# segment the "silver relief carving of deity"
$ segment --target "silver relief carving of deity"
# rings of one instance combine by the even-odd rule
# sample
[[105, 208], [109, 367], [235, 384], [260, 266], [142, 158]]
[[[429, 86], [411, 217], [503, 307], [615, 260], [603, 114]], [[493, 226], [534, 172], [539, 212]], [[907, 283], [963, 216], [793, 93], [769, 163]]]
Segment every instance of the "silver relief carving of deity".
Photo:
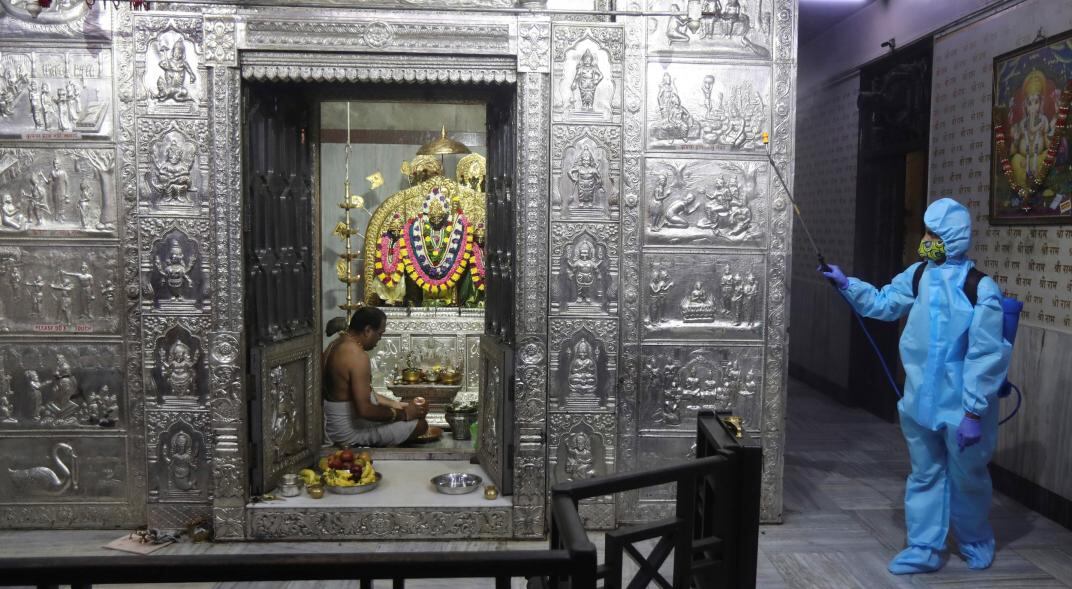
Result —
[[116, 153], [111, 149], [78, 148], [73, 149], [17, 148], [0, 148], [0, 234], [45, 235], [63, 236], [84, 234], [97, 236], [114, 234], [117, 217], [113, 176]]
[[639, 392], [638, 431], [673, 431], [685, 435], [695, 431], [697, 412], [702, 410], [719, 411], [727, 410], [742, 418], [748, 429], [758, 430], [760, 425], [762, 374], [761, 348], [757, 346], [738, 346], [704, 347], [687, 349], [679, 347], [646, 345], [642, 349], [641, 387]]
[[605, 220], [617, 218], [620, 207], [621, 149], [621, 132], [619, 127], [594, 127], [554, 125], [552, 140], [552, 188], [553, 210], [560, 218]]
[[117, 252], [113, 247], [102, 248], [95, 246], [26, 246], [0, 246], [0, 332], [17, 333], [47, 333], [66, 332], [89, 333], [118, 333], [119, 319], [114, 304], [114, 290], [118, 270]]
[[203, 195], [205, 191], [205, 181], [208, 176], [208, 161], [200, 140], [208, 135], [204, 121], [195, 121], [189, 126], [193, 131], [192, 135], [182, 131], [178, 121], [164, 121], [154, 120], [154, 129], [142, 135], [147, 139], [148, 150], [140, 155], [144, 190], [142, 203], [158, 211], [180, 213], [207, 212], [208, 202]]
[[647, 77], [647, 145], [649, 150], [678, 151], [700, 151], [722, 153], [758, 153], [763, 150], [762, 133], [770, 128], [771, 119], [771, 70], [769, 66], [731, 65], [649, 62]]
[[206, 85], [200, 43], [203, 32], [201, 22], [196, 19], [147, 17], [136, 19], [137, 48], [141, 65], [139, 75], [139, 101], [150, 114], [194, 114], [203, 106]]
[[620, 122], [622, 113], [622, 78], [623, 30], [616, 26], [581, 26], [556, 24], [553, 28], [553, 63], [552, 70], [553, 90], [552, 115], [556, 121], [585, 123]]
[[757, 340], [762, 337], [765, 265], [763, 256], [743, 254], [709, 257], [699, 253], [683, 252], [672, 254], [650, 254], [646, 256], [641, 281], [647, 287], [642, 290], [642, 308], [648, 311], [642, 315], [642, 329], [645, 340], [659, 339], [680, 340], [748, 339]]
[[549, 430], [550, 434], [548, 454], [550, 463], [551, 484], [562, 482], [585, 480], [614, 472], [615, 434], [614, 416], [610, 414], [579, 413], [555, 413], [549, 415]]
[[207, 364], [201, 339], [195, 336], [184, 325], [176, 325], [155, 339], [151, 369], [158, 403], [187, 407], [203, 405], [207, 393], [208, 379]]
[[619, 239], [616, 225], [594, 223], [580, 224], [555, 223], [552, 227], [551, 313], [566, 314], [603, 314], [616, 315], [618, 304], [618, 256]]
[[203, 434], [181, 419], [177, 419], [167, 430], [160, 433], [156, 448], [155, 464], [156, 468], [155, 496], [162, 500], [183, 500], [200, 499], [207, 496], [207, 477], [210, 463]]
[[152, 244], [148, 269], [143, 268], [143, 273], [146, 277], [151, 296], [144, 299], [146, 305], [158, 310], [175, 313], [188, 313], [203, 310], [206, 300], [207, 272], [199, 244], [178, 228], [170, 230]]
[[123, 385], [119, 367], [121, 354], [119, 345], [92, 344], [70, 345], [37, 345], [9, 344], [0, 355], [0, 428], [38, 429], [43, 428], [66, 428], [113, 429], [125, 425], [125, 409], [122, 401]]
[[647, 16], [648, 48], [649, 53], [696, 54], [713, 57], [751, 58], [765, 60], [771, 59], [772, 32], [771, 28], [772, 14], [775, 10], [775, 0], [703, 0], [702, 5], [701, 27], [694, 31], [689, 27], [689, 20], [685, 14], [686, 1], [681, 0], [647, 0], [648, 10], [677, 12], [679, 16]]
[[554, 379], [557, 393], [549, 398], [551, 410], [613, 411], [615, 403], [615, 390], [617, 381], [618, 343], [618, 326], [615, 320], [551, 318], [550, 323], [550, 373]]
[[678, 245], [759, 248], [765, 247], [769, 177], [769, 167], [765, 162], [650, 158], [646, 162], [647, 195], [644, 240], [647, 245]]
[[298, 361], [298, 374], [292, 376], [287, 366], [282, 365], [274, 366], [269, 373], [270, 378], [268, 395], [270, 404], [270, 440], [275, 463], [281, 463], [289, 456], [303, 450], [302, 437], [305, 410], [299, 398], [298, 388], [301, 384], [303, 369]]
[[101, 138], [111, 137], [113, 127], [111, 113], [112, 82], [110, 49], [37, 50], [0, 44], [0, 114], [0, 137], [31, 140]]

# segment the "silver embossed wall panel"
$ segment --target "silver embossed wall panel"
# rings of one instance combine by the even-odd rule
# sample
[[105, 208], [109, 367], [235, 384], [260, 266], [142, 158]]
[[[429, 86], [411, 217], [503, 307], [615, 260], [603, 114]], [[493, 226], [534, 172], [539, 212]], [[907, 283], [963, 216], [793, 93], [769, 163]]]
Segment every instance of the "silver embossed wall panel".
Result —
[[[204, 28], [199, 14], [171, 14], [155, 12], [131, 14], [133, 62], [127, 87], [120, 91], [136, 146], [132, 164], [138, 207], [139, 256], [143, 378], [148, 420], [146, 448], [149, 478], [148, 524], [167, 528], [185, 525], [195, 520], [209, 517], [215, 477], [222, 471], [214, 459], [218, 445], [230, 443], [233, 437], [228, 431], [215, 430], [210, 409], [216, 402], [212, 394], [214, 380], [210, 334], [215, 330], [210, 301], [214, 267], [210, 213], [211, 167], [208, 114], [210, 79], [203, 54]], [[239, 281], [239, 273], [229, 279]]]
[[618, 348], [618, 323], [612, 319], [568, 319], [552, 318], [550, 322], [549, 353], [550, 392], [548, 398], [550, 410], [585, 411], [613, 411], [616, 403]]
[[[703, 409], [729, 410], [743, 418], [746, 429], [764, 434], [762, 520], [779, 521], [781, 506], [781, 445], [784, 415], [786, 261], [791, 217], [785, 194], [775, 183], [765, 152], [768, 148], [784, 176], [791, 179], [793, 104], [796, 51], [796, 1], [776, 0], [771, 2], [703, 3], [706, 13], [693, 31], [685, 15], [644, 17], [645, 51], [638, 60], [627, 51], [625, 71], [643, 70], [641, 133], [632, 134], [626, 117], [625, 160], [629, 164], [632, 141], [641, 142], [643, 176], [634, 188], [626, 169], [624, 202], [640, 201], [635, 233], [640, 244], [634, 257], [625, 244], [621, 259], [623, 299], [628, 299], [630, 264], [636, 264], [636, 320], [622, 323], [623, 337], [628, 329], [638, 329], [639, 350], [624, 342], [621, 369], [637, 370], [639, 388], [623, 394], [623, 409], [634, 412], [632, 442], [624, 432], [622, 446], [640, 468], [654, 464], [657, 456], [690, 457], [696, 412]], [[625, 496], [619, 512], [624, 520], [652, 519], [669, 513], [670, 488]], [[648, 0], [647, 9], [680, 10], [685, 3]], [[633, 107], [626, 87], [626, 113]], [[763, 133], [770, 133], [770, 147], [763, 143]], [[623, 245], [631, 237], [623, 226]]]
[[552, 195], [554, 212], [565, 219], [592, 219], [601, 220], [616, 219], [619, 212], [621, 165], [621, 129], [616, 126], [597, 126], [555, 125], [552, 129]]
[[[0, 138], [76, 140], [86, 138], [110, 138], [113, 132], [112, 65], [111, 50], [105, 47], [85, 47], [67, 46], [35, 48], [24, 45], [2, 43], [0, 47], [5, 92], [0, 93]], [[6, 18], [4, 24], [18, 22]], [[0, 7], [9, 14], [11, 9]]]
[[766, 273], [764, 255], [728, 253], [709, 255], [685, 251], [672, 253], [654, 253], [647, 255], [641, 271], [642, 297], [642, 330], [645, 341], [656, 339], [689, 340], [760, 340], [763, 335], [764, 280]]
[[[27, 438], [14, 470], [47, 466], [57, 476], [74, 462], [103, 474], [58, 507], [3, 504], [0, 527], [108, 526], [142, 522], [174, 528], [198, 517], [212, 517], [218, 539], [243, 539], [249, 529], [275, 538], [357, 533], [311, 522], [298, 532], [271, 513], [255, 526], [246, 521], [248, 445], [243, 384], [241, 221], [241, 74], [260, 79], [410, 81], [516, 81], [518, 101], [517, 243], [516, 377], [515, 493], [513, 510], [478, 533], [536, 537], [545, 532], [547, 484], [647, 464], [646, 453], [682, 454], [691, 408], [674, 424], [674, 398], [654, 397], [643, 366], [659, 354], [683, 366], [680, 407], [719, 406], [689, 379], [706, 380], [765, 437], [763, 519], [779, 518], [784, 407], [785, 299], [790, 210], [763, 157], [760, 132], [771, 132], [771, 154], [791, 179], [796, 13], [794, 0], [734, 3], [692, 33], [677, 17], [619, 17], [615, 23], [551, 22], [549, 15], [438, 14], [415, 20], [402, 1], [375, 12], [347, 6], [312, 15], [285, 7], [185, 7], [176, 14], [58, 2], [48, 9], [0, 0], [0, 72], [9, 90], [0, 95], [0, 282], [6, 379], [0, 379], [0, 443]], [[107, 348], [92, 358], [121, 369], [107, 378], [71, 362], [80, 393], [49, 414], [35, 410], [34, 386], [44, 399], [70, 388], [55, 357], [62, 346]], [[610, 500], [585, 503], [581, 512], [594, 528], [657, 514], [659, 496], [626, 495], [617, 509]], [[447, 348], [453, 361], [477, 362], [479, 329], [458, 335]], [[377, 361], [378, 381], [418, 339], [385, 344]], [[637, 1], [618, 8], [671, 10], [671, 0]], [[340, 67], [320, 57], [340, 50], [358, 56]], [[41, 334], [50, 325], [65, 325], [62, 345]], [[30, 317], [34, 289], [40, 289], [40, 321]], [[33, 419], [65, 423], [60, 436]], [[58, 240], [46, 254], [36, 239]], [[740, 370], [740, 383], [724, 384]]]
[[114, 174], [115, 148], [75, 147], [0, 147], [0, 198], [3, 209], [0, 215], [0, 234], [14, 236], [114, 236], [117, 216]]
[[713, 152], [718, 153], [760, 153], [763, 148], [761, 135], [771, 124], [771, 70], [769, 65], [713, 64], [657, 61], [648, 64], [647, 115], [647, 147], [652, 150]]
[[[0, 245], [0, 331], [13, 334], [20, 333], [48, 334], [65, 332], [119, 334], [119, 320], [116, 297], [119, 271], [116, 246], [60, 245]], [[118, 292], [121, 301], [124, 293]]]
[[719, 160], [647, 158], [645, 174], [649, 191], [645, 196], [644, 244], [649, 245], [710, 246], [722, 247], [761, 248], [766, 244], [769, 171], [767, 162], [751, 160]]
[[[622, 196], [625, 32], [621, 25], [554, 24], [552, 28], [551, 171], [550, 315], [547, 362], [548, 370], [548, 478], [549, 484], [592, 477], [616, 471], [618, 438], [615, 412], [618, 390], [620, 278]], [[615, 505], [612, 497], [586, 502], [581, 506], [582, 517], [589, 528], [605, 529], [615, 526]]]
[[135, 82], [138, 113], [172, 117], [203, 114], [207, 104], [207, 79], [202, 56], [202, 24], [200, 16], [194, 17], [172, 16], [166, 17], [137, 15], [135, 19], [134, 39], [137, 62], [135, 69]]
[[575, 26], [557, 25], [553, 28], [552, 71], [554, 89], [552, 101], [552, 117], [555, 122], [586, 123], [601, 123], [620, 122], [622, 114], [622, 70], [624, 45], [622, 28], [617, 26]]
[[30, 3], [0, 0], [0, 367], [0, 528], [125, 528], [143, 522], [147, 489], [141, 378], [130, 379], [127, 371], [141, 363], [135, 355], [141, 330], [136, 320], [137, 251], [123, 242], [134, 200], [122, 198], [117, 186], [117, 141], [122, 134], [116, 108], [119, 62], [111, 38], [119, 10], [75, 2], [57, 2], [46, 8]]
[[641, 420], [637, 428], [643, 435], [660, 433], [690, 437], [695, 435], [697, 411], [731, 411], [742, 418], [747, 429], [758, 429], [761, 424], [761, 405], [763, 377], [762, 348], [755, 346], [699, 346], [688, 349], [683, 347], [645, 345], [641, 352], [641, 376], [638, 409]]
[[551, 230], [551, 281], [550, 292], [552, 313], [567, 315], [616, 315], [618, 306], [618, 279], [619, 241], [617, 224], [593, 223], [553, 223]]

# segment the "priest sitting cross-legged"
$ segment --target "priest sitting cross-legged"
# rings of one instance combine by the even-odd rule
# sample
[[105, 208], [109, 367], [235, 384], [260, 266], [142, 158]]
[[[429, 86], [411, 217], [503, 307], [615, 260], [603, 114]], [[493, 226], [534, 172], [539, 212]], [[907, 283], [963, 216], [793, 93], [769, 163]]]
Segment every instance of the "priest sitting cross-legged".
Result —
[[[425, 419], [428, 410], [427, 406], [400, 402], [378, 394], [372, 390], [369, 351], [375, 348], [385, 331], [387, 319], [383, 311], [375, 307], [362, 307], [353, 313], [348, 328], [323, 352], [323, 402], [326, 436], [337, 446], [365, 446], [380, 447], [397, 446], [427, 433], [435, 436], [441, 433], [438, 428], [429, 427]], [[328, 335], [334, 333], [329, 325]]]

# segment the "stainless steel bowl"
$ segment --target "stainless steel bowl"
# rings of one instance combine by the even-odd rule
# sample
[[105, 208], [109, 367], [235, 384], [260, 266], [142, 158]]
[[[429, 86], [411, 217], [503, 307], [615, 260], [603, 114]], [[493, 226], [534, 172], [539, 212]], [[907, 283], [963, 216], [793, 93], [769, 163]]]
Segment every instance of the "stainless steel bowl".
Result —
[[457, 495], [464, 494], [472, 492], [479, 488], [482, 482], [482, 478], [476, 474], [455, 472], [439, 475], [431, 479], [432, 486], [439, 492], [444, 494]]
[[365, 493], [374, 490], [382, 479], [382, 473], [377, 472], [375, 481], [365, 485], [360, 485], [345, 487], [326, 485], [325, 486], [329, 493], [344, 495], [349, 495]]

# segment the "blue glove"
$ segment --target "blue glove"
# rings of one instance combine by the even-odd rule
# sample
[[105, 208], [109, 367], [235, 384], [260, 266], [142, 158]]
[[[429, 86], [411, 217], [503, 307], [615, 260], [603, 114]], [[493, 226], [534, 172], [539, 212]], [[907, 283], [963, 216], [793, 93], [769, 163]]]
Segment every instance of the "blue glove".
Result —
[[839, 267], [835, 265], [829, 265], [829, 271], [825, 271], [819, 266], [818, 271], [824, 275], [828, 279], [832, 281], [838, 288], [844, 290], [849, 286], [848, 279]]
[[961, 452], [966, 448], [979, 442], [982, 436], [981, 425], [981, 419], [965, 416], [962, 420], [956, 432], [958, 446]]

